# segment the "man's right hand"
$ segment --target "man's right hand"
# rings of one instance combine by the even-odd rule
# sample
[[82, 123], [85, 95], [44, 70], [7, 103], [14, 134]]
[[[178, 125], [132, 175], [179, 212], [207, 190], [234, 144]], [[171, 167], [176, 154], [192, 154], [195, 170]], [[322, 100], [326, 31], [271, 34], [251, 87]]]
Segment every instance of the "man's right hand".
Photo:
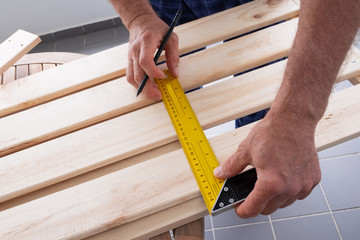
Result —
[[[128, 82], [136, 88], [138, 88], [146, 72], [150, 78], [147, 82], [143, 90], [147, 96], [157, 100], [161, 100], [161, 94], [157, 86], [151, 78], [164, 78], [165, 74], [156, 66], [153, 59], [156, 52], [169, 28], [170, 27], [154, 14], [144, 14], [134, 19], [129, 26], [130, 37], [128, 55], [128, 66], [126, 74]], [[165, 47], [165, 54], [168, 70], [176, 77], [178, 77], [178, 66], [179, 62], [178, 43], [178, 36], [173, 32]]]

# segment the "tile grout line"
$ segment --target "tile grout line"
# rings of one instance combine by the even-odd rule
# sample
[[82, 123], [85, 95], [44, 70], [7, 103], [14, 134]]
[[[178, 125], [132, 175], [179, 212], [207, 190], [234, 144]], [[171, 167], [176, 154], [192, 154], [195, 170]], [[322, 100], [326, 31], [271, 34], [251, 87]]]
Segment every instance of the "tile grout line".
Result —
[[242, 227], [256, 225], [265, 223], [269, 223], [268, 222], [267, 220], [263, 221], [262, 221], [250, 223], [241, 224], [233, 225], [229, 226], [219, 227], [214, 228], [214, 230], [219, 230], [230, 229], [240, 227]]
[[270, 224], [274, 239], [275, 240], [277, 240], [274, 229], [271, 217], [271, 215], [268, 215], [268, 217]]
[[326, 215], [330, 213], [331, 212], [321, 212], [319, 213], [315, 213], [302, 215], [287, 217], [285, 217], [277, 219], [272, 219], [272, 222], [277, 222], [291, 220], [301, 218], [303, 218], [317, 216]]
[[351, 211], [356, 210], [360, 210], [360, 206], [356, 207], [354, 207], [345, 209], [341, 209], [333, 211], [333, 212], [338, 213]]
[[341, 240], [343, 240], [342, 236], [340, 232], [339, 228], [337, 224], [331, 208], [326, 195], [322, 185], [321, 182], [319, 185], [325, 198], [325, 200], [327, 204], [329, 210], [334, 223], [337, 231], [339, 235], [340, 239]]
[[318, 160], [322, 161], [325, 161], [330, 160], [337, 159], [345, 157], [357, 156], [360, 155], [360, 152], [356, 153], [351, 153], [337, 156], [333, 156], [320, 159]]
[[56, 52], [57, 44], [57, 39], [54, 43], [54, 47], [53, 51]]
[[83, 48], [84, 50], [86, 48], [87, 40], [87, 34], [84, 34]]
[[208, 215], [210, 216], [209, 219], [210, 217], [211, 229], [213, 237], [213, 240], [217, 240], [215, 238], [215, 232], [214, 228], [213, 219], [212, 215]]

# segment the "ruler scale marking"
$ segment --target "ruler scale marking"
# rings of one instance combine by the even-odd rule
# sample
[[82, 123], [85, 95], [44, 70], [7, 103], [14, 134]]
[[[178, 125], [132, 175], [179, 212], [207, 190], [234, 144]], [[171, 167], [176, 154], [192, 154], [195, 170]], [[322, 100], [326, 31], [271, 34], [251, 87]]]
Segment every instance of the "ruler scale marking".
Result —
[[168, 70], [163, 72], [168, 76], [164, 79], [155, 79], [161, 93], [163, 101], [170, 118], [194, 176], [196, 180], [206, 206], [210, 214], [221, 212], [245, 200], [254, 187], [257, 177], [255, 169], [252, 169], [225, 180], [225, 181], [214, 178], [213, 171], [219, 164], [214, 153], [192, 108], [178, 80], [172, 76]]
[[213, 151], [189, 102], [180, 84], [176, 78], [172, 77], [169, 71], [164, 71], [168, 78], [162, 79], [155, 79], [156, 82], [162, 95], [164, 104], [167, 110], [190, 166], [206, 205], [210, 214], [213, 207], [222, 187], [223, 181], [216, 179], [213, 175], [213, 171], [219, 164]]

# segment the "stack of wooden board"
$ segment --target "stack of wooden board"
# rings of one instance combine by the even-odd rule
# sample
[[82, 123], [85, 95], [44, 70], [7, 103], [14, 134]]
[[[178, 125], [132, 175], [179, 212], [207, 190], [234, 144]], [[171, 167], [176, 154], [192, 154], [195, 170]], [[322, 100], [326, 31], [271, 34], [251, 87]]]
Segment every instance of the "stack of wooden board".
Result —
[[[207, 211], [169, 118], [162, 102], [155, 102], [142, 95], [136, 98], [136, 91], [125, 80], [125, 69], [127, 62], [127, 44], [125, 44], [1, 86], [0, 91], [0, 239], [142, 239], [153, 236], [206, 215]], [[184, 53], [282, 21], [286, 21], [204, 50], [182, 57], [180, 63], [180, 81], [185, 91], [287, 56], [296, 31], [299, 6], [295, 0], [258, 0], [175, 28], [180, 40], [180, 52]], [[206, 129], [251, 113], [270, 107], [281, 81], [286, 61], [281, 61], [187, 94], [201, 125]], [[360, 119], [360, 84], [333, 95], [326, 113], [317, 128], [316, 137], [317, 149], [321, 150], [360, 135], [360, 122], [353, 119]], [[252, 124], [210, 139], [211, 144], [220, 162], [225, 161], [253, 126]], [[351, 49], [339, 74], [338, 81], [355, 78], [360, 75], [360, 56], [356, 49]]]

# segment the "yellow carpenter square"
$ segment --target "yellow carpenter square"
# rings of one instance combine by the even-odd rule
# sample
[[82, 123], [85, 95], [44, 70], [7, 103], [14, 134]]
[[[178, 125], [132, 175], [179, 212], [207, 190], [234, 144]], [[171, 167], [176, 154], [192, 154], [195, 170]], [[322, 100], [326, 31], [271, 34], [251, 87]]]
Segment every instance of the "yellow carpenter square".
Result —
[[175, 129], [178, 137], [189, 163], [202, 195], [208, 210], [210, 214], [217, 197], [223, 185], [223, 181], [215, 178], [212, 171], [219, 165], [218, 161], [191, 106], [178, 80], [172, 76], [166, 69], [165, 73], [168, 77], [164, 79], [155, 79], [155, 80], [159, 87], [163, 101]]

